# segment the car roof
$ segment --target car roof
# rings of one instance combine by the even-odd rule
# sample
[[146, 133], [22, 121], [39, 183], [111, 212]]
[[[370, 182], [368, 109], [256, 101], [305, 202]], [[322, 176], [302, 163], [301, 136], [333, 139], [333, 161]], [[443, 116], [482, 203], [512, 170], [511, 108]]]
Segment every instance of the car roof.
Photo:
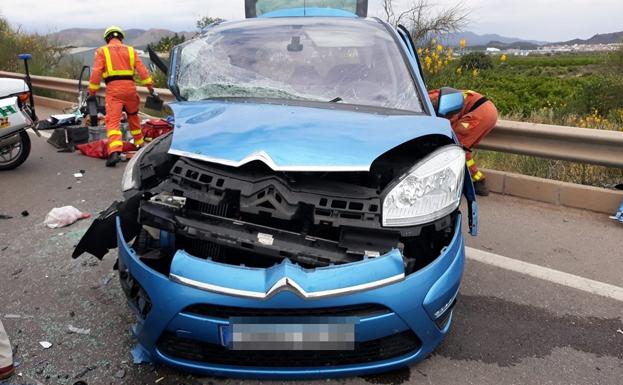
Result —
[[317, 16], [308, 16], [304, 17], [294, 16], [285, 16], [283, 17], [263, 17], [244, 19], [240, 20], [226, 21], [215, 25], [205, 32], [210, 32], [211, 30], [224, 31], [251, 29], [270, 26], [289, 25], [296, 25], [307, 26], [316, 25], [339, 26], [345, 26], [355, 29], [359, 27], [364, 31], [372, 27], [377, 29], [381, 29], [387, 31], [383, 22], [377, 18], [347, 17]]

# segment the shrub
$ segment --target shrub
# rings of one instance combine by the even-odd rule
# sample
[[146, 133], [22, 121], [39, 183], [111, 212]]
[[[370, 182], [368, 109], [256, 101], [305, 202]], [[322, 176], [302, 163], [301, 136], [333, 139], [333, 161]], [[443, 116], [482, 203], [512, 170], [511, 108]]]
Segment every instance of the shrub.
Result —
[[471, 70], [485, 70], [493, 68], [493, 63], [491, 57], [482, 52], [471, 52], [461, 57], [459, 63], [460, 67], [465, 68]]
[[47, 75], [57, 75], [56, 71], [64, 71], [65, 69], [59, 68], [59, 64], [64, 54], [64, 49], [51, 42], [44, 36], [37, 34], [33, 34], [25, 33], [19, 29], [13, 29], [6, 19], [0, 17], [0, 68], [6, 71], [19, 72], [24, 70], [16, 55], [22, 53], [31, 53], [33, 58], [29, 65], [30, 69], [33, 74]]

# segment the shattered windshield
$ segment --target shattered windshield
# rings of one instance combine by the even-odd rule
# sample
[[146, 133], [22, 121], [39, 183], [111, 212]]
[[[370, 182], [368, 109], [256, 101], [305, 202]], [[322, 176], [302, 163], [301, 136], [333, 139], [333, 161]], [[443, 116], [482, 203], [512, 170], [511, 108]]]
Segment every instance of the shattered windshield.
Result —
[[372, 20], [315, 17], [311, 18], [292, 18], [258, 19], [218, 25], [199, 38], [187, 43], [182, 47], [177, 67], [176, 82], [181, 96], [187, 100], [198, 100], [214, 98], [248, 97], [286, 99], [354, 104], [422, 112], [422, 108], [416, 90], [415, 85], [396, 43], [382, 24]]

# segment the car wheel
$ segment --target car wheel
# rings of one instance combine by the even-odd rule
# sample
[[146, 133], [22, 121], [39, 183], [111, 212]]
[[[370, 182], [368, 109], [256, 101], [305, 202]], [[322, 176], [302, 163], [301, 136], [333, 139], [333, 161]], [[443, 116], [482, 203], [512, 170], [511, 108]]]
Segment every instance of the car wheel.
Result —
[[15, 168], [24, 163], [29, 155], [31, 148], [31, 143], [29, 135], [26, 131], [20, 131], [16, 136], [1, 140], [7, 144], [0, 148], [0, 170], [10, 170]]

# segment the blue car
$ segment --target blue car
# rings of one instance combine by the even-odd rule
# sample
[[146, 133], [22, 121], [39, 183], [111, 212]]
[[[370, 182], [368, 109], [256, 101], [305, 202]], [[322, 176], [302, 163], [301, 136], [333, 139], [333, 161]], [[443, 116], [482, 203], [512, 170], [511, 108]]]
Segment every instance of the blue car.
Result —
[[154, 140], [127, 164], [122, 183], [125, 201], [116, 202], [95, 221], [73, 253], [75, 257], [86, 251], [101, 258], [110, 249], [118, 247], [118, 269], [122, 287], [138, 320], [133, 330], [138, 343], [135, 353], [151, 361], [202, 374], [252, 378], [309, 378], [369, 374], [406, 367], [430, 355], [448, 333], [464, 267], [463, 213], [458, 210], [462, 196], [466, 196], [469, 229], [475, 236], [477, 210], [463, 150], [457, 143], [446, 116], [462, 108], [463, 94], [444, 87], [437, 107], [430, 103], [409, 32], [365, 15], [366, 1], [341, 2], [353, 7], [324, 8], [326, 1], [308, 1], [298, 9], [271, 9], [269, 1], [247, 1], [247, 20], [218, 23], [200, 36], [174, 48], [167, 71], [169, 87], [178, 100], [168, 105], [176, 123], [172, 133]]

